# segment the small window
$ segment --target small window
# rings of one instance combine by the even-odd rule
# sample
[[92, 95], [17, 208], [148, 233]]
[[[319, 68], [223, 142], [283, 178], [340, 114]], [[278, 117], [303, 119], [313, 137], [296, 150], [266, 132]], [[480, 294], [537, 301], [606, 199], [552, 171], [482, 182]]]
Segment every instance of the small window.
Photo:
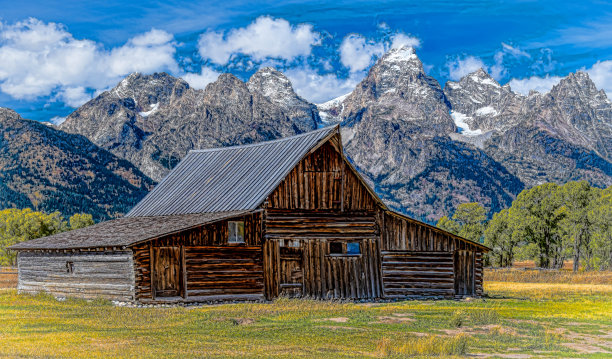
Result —
[[347, 249], [346, 254], [349, 255], [357, 255], [361, 254], [360, 249], [360, 243], [358, 242], [351, 242], [347, 243]]
[[229, 221], [228, 224], [228, 243], [244, 243], [244, 222], [242, 221]]
[[74, 263], [71, 261], [67, 261], [66, 263], [66, 267], [67, 273], [71, 274], [74, 273]]
[[340, 242], [330, 242], [330, 254], [342, 254], [344, 253], [342, 243]]
[[360, 246], [360, 242], [329, 242], [329, 254], [332, 255], [357, 256], [361, 254]]

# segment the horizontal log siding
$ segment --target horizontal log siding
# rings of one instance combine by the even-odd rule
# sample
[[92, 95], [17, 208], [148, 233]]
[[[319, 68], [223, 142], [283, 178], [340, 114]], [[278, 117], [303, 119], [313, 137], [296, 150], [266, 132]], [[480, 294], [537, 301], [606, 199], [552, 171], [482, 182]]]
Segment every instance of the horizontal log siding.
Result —
[[285, 209], [320, 210], [327, 210], [331, 209], [340, 210], [374, 210], [378, 204], [359, 179], [345, 163], [343, 158], [329, 141], [314, 152], [306, 157], [293, 169], [268, 198], [268, 208]]
[[[47, 292], [55, 296], [65, 297], [92, 298], [103, 298], [121, 301], [132, 301], [134, 297], [134, 270], [132, 256], [132, 251], [86, 252], [19, 252], [18, 259], [19, 291], [28, 293]], [[66, 262], [73, 262], [73, 273], [68, 273]]]
[[266, 213], [266, 238], [299, 238], [303, 239], [310, 238], [327, 238], [331, 239], [356, 238], [378, 238], [380, 233], [379, 226], [377, 222], [376, 212], [358, 212], [304, 211], [292, 211], [269, 209]]
[[382, 272], [384, 287], [384, 298], [400, 298], [414, 296], [439, 296], [452, 297], [454, 294], [454, 276], [453, 257], [451, 253], [443, 252], [386, 251], [382, 251]]
[[185, 251], [187, 282], [187, 291], [188, 297], [201, 296], [212, 296], [228, 294], [256, 294], [263, 296], [264, 283], [263, 276], [263, 253], [261, 247], [230, 246], [223, 247], [197, 246], [195, 247], [185, 247]]
[[[248, 215], [231, 220], [245, 220], [245, 245], [228, 245], [227, 241], [228, 231], [227, 221], [220, 222], [195, 228], [135, 245], [133, 248], [133, 253], [135, 269], [135, 295], [137, 300], [146, 301], [152, 300], [151, 287], [150, 256], [150, 246], [158, 247], [167, 246], [184, 246], [186, 250], [186, 254], [189, 253], [189, 247], [193, 247], [208, 246], [220, 248], [235, 248], [256, 247], [261, 249], [262, 238], [261, 233], [261, 212]], [[187, 277], [187, 287], [188, 293], [192, 286]], [[186, 268], [188, 274], [190, 269]]]

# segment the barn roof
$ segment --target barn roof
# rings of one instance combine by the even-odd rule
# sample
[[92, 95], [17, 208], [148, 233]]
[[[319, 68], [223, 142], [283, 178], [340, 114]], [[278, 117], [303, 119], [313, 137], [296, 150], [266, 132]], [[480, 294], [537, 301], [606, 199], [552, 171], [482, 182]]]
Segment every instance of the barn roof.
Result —
[[257, 208], [297, 164], [303, 158], [312, 150], [335, 134], [340, 133], [337, 125], [290, 137], [248, 145], [190, 151], [184, 159], [140, 202], [126, 215], [127, 217], [168, 215], [243, 210], [251, 210]]
[[240, 216], [250, 211], [231, 211], [226, 212], [148, 217], [125, 217], [96, 224], [88, 227], [65, 232], [16, 244], [8, 248], [16, 250], [47, 250], [120, 247], [129, 246], [144, 241], [229, 218]]

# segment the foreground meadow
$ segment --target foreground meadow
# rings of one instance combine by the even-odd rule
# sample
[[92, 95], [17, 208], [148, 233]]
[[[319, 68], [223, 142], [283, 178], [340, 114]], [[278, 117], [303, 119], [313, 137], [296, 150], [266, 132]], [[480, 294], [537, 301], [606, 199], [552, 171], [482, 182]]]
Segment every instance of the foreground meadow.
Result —
[[120, 358], [244, 357], [385, 357], [458, 356], [512, 358], [547, 357], [602, 358], [612, 356], [612, 285], [587, 283], [530, 283], [486, 281], [484, 286], [489, 298], [457, 301], [408, 301], [388, 303], [340, 303], [283, 299], [270, 303], [248, 303], [193, 307], [147, 308], [116, 307], [105, 301], [57, 300], [45, 295], [18, 295], [14, 289], [0, 289], [0, 357], [29, 358], [85, 358], [108, 357]]

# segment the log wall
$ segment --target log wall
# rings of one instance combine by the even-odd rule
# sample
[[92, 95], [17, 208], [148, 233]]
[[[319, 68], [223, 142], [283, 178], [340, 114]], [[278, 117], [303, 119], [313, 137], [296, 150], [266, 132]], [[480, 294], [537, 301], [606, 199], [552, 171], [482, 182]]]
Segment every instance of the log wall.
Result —
[[455, 295], [454, 286], [454, 269], [453, 255], [449, 252], [425, 252], [403, 251], [384, 251], [382, 254], [382, 271], [384, 287], [384, 294], [385, 298], [398, 298], [418, 296], [436, 296], [451, 297]]
[[[131, 251], [115, 251], [109, 250], [100, 252], [47, 252], [37, 251], [33, 252], [19, 251], [18, 259], [19, 292], [33, 293], [40, 292], [47, 292], [58, 297], [99, 298], [98, 297], [122, 301], [132, 301], [134, 297], [134, 269]], [[70, 273], [68, 266], [73, 267]]]
[[245, 244], [231, 244], [227, 243], [228, 233], [228, 220], [195, 228], [142, 243], [133, 246], [133, 255], [135, 266], [135, 296], [137, 300], [147, 302], [163, 299], [155, 297], [152, 288], [151, 257], [152, 252], [151, 248], [170, 247], [179, 248], [181, 255], [181, 278], [184, 285], [181, 294], [184, 300], [202, 301], [206, 300], [229, 299], [263, 299], [263, 262], [261, 220], [261, 213], [256, 213], [230, 220], [245, 220]]
[[403, 216], [385, 212], [383, 216], [382, 245], [381, 243], [383, 259], [382, 272], [385, 297], [393, 298], [417, 296], [440, 296], [449, 297], [457, 295], [482, 295], [482, 249], [478, 246], [450, 234], [445, 233], [435, 228]]

